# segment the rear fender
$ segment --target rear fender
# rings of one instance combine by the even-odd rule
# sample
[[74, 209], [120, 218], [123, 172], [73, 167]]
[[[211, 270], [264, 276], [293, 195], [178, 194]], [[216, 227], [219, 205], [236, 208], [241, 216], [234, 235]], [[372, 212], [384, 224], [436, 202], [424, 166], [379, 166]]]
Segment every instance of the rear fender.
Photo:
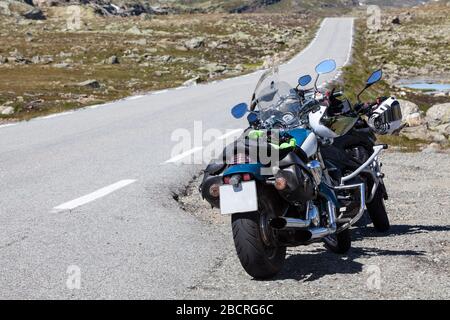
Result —
[[223, 176], [228, 176], [236, 174], [245, 174], [247, 173], [252, 175], [256, 180], [263, 181], [265, 180], [264, 176], [260, 173], [264, 165], [257, 163], [255, 164], [240, 164], [231, 166], [224, 171]]

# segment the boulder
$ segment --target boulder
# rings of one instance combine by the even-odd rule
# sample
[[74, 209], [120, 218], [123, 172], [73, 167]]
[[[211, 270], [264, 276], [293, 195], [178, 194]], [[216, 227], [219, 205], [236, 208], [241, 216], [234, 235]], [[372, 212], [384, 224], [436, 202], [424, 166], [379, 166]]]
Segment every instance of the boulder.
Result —
[[414, 127], [408, 127], [404, 128], [400, 131], [400, 135], [406, 137], [410, 139], [415, 139], [427, 141], [431, 141], [436, 142], [443, 143], [447, 141], [447, 138], [442, 134], [438, 132], [429, 130], [426, 124], [423, 125]]
[[424, 124], [424, 118], [420, 112], [414, 112], [416, 113], [409, 114], [406, 118], [406, 122], [409, 127], [415, 127]]
[[14, 108], [11, 106], [0, 106], [0, 111], [2, 115], [12, 115], [14, 112]]
[[423, 153], [436, 153], [440, 151], [441, 149], [440, 145], [437, 143], [433, 142], [422, 150]]
[[109, 65], [118, 64], [120, 63], [118, 57], [115, 55], [112, 56], [104, 60], [104, 64], [111, 64]]
[[62, 62], [63, 63], [58, 63], [51, 65], [56, 68], [65, 69], [70, 67], [72, 66], [68, 63]]
[[42, 56], [37, 55], [32, 57], [31, 62], [34, 64], [49, 64], [53, 62], [53, 59], [50, 55]]
[[30, 10], [29, 10], [24, 13], [23, 12], [23, 17], [27, 19], [34, 20], [45, 20], [46, 18], [42, 11], [38, 8], [34, 8]]
[[442, 124], [446, 124], [450, 123], [450, 103], [443, 103], [445, 104], [441, 104], [435, 105], [428, 110], [426, 114], [426, 119], [430, 127], [430, 128], [435, 127], [436, 127]]
[[137, 26], [133, 26], [133, 27], [127, 30], [126, 32], [130, 34], [139, 35], [143, 34], [142, 33], [142, 32]]
[[210, 64], [206, 64], [202, 69], [206, 70], [210, 73], [221, 73], [227, 70], [226, 66], [225, 65], [221, 65], [214, 63], [208, 63]]
[[409, 116], [416, 113], [420, 113], [420, 109], [419, 108], [416, 104], [406, 100], [402, 100], [400, 99], [397, 101], [399, 101], [402, 113], [402, 120], [404, 123], [407, 122], [408, 116]]
[[432, 127], [431, 130], [432, 130], [439, 133], [444, 135], [448, 137], [450, 136], [450, 123], [446, 123], [448, 124], [442, 124], [435, 127]]
[[190, 50], [198, 48], [204, 45], [205, 38], [201, 37], [195, 37], [197, 38], [193, 38], [184, 42], [184, 46], [188, 49]]
[[86, 81], [78, 83], [78, 86], [83, 87], [96, 89], [100, 88], [100, 83], [96, 80], [86, 80]]
[[195, 77], [191, 79], [190, 79], [183, 83], [183, 86], [189, 87], [187, 86], [192, 86], [196, 85], [198, 80], [199, 80], [199, 79], [198, 75], [197, 77]]

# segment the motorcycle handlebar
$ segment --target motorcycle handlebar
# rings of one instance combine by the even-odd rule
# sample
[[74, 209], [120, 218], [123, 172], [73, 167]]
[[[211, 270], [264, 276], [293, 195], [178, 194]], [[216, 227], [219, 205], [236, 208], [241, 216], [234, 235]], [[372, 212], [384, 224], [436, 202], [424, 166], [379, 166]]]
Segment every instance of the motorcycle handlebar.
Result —
[[333, 95], [336, 99], [337, 98], [343, 96], [343, 92], [341, 91], [337, 91], [339, 92], [334, 92]]

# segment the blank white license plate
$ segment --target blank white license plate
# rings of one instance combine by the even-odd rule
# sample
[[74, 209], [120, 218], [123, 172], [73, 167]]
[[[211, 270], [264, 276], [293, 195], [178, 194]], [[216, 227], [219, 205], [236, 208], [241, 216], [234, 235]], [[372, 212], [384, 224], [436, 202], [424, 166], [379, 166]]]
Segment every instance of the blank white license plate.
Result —
[[247, 182], [243, 182], [237, 187], [230, 185], [222, 185], [220, 188], [220, 202], [221, 214], [225, 215], [230, 214], [244, 212], [250, 212], [257, 211], [258, 207], [257, 196], [257, 192], [256, 185], [255, 181], [251, 181]]

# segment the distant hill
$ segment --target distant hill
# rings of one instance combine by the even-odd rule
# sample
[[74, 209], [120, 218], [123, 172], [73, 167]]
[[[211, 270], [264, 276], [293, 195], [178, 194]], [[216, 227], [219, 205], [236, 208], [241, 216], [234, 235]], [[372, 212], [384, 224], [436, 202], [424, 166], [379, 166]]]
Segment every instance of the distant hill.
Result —
[[226, 13], [261, 12], [288, 12], [311, 11], [331, 9], [335, 8], [340, 9], [346, 9], [359, 6], [365, 4], [375, 4], [383, 6], [410, 6], [419, 4], [425, 2], [424, 0], [163, 0], [53, 0], [0, 0], [0, 3], [9, 3], [11, 7], [20, 2], [24, 6], [44, 8], [50, 6], [60, 6], [74, 4], [92, 7], [98, 14], [107, 15], [115, 15], [128, 16], [139, 15], [144, 13], [151, 14], [203, 13], [211, 13], [215, 12]]

